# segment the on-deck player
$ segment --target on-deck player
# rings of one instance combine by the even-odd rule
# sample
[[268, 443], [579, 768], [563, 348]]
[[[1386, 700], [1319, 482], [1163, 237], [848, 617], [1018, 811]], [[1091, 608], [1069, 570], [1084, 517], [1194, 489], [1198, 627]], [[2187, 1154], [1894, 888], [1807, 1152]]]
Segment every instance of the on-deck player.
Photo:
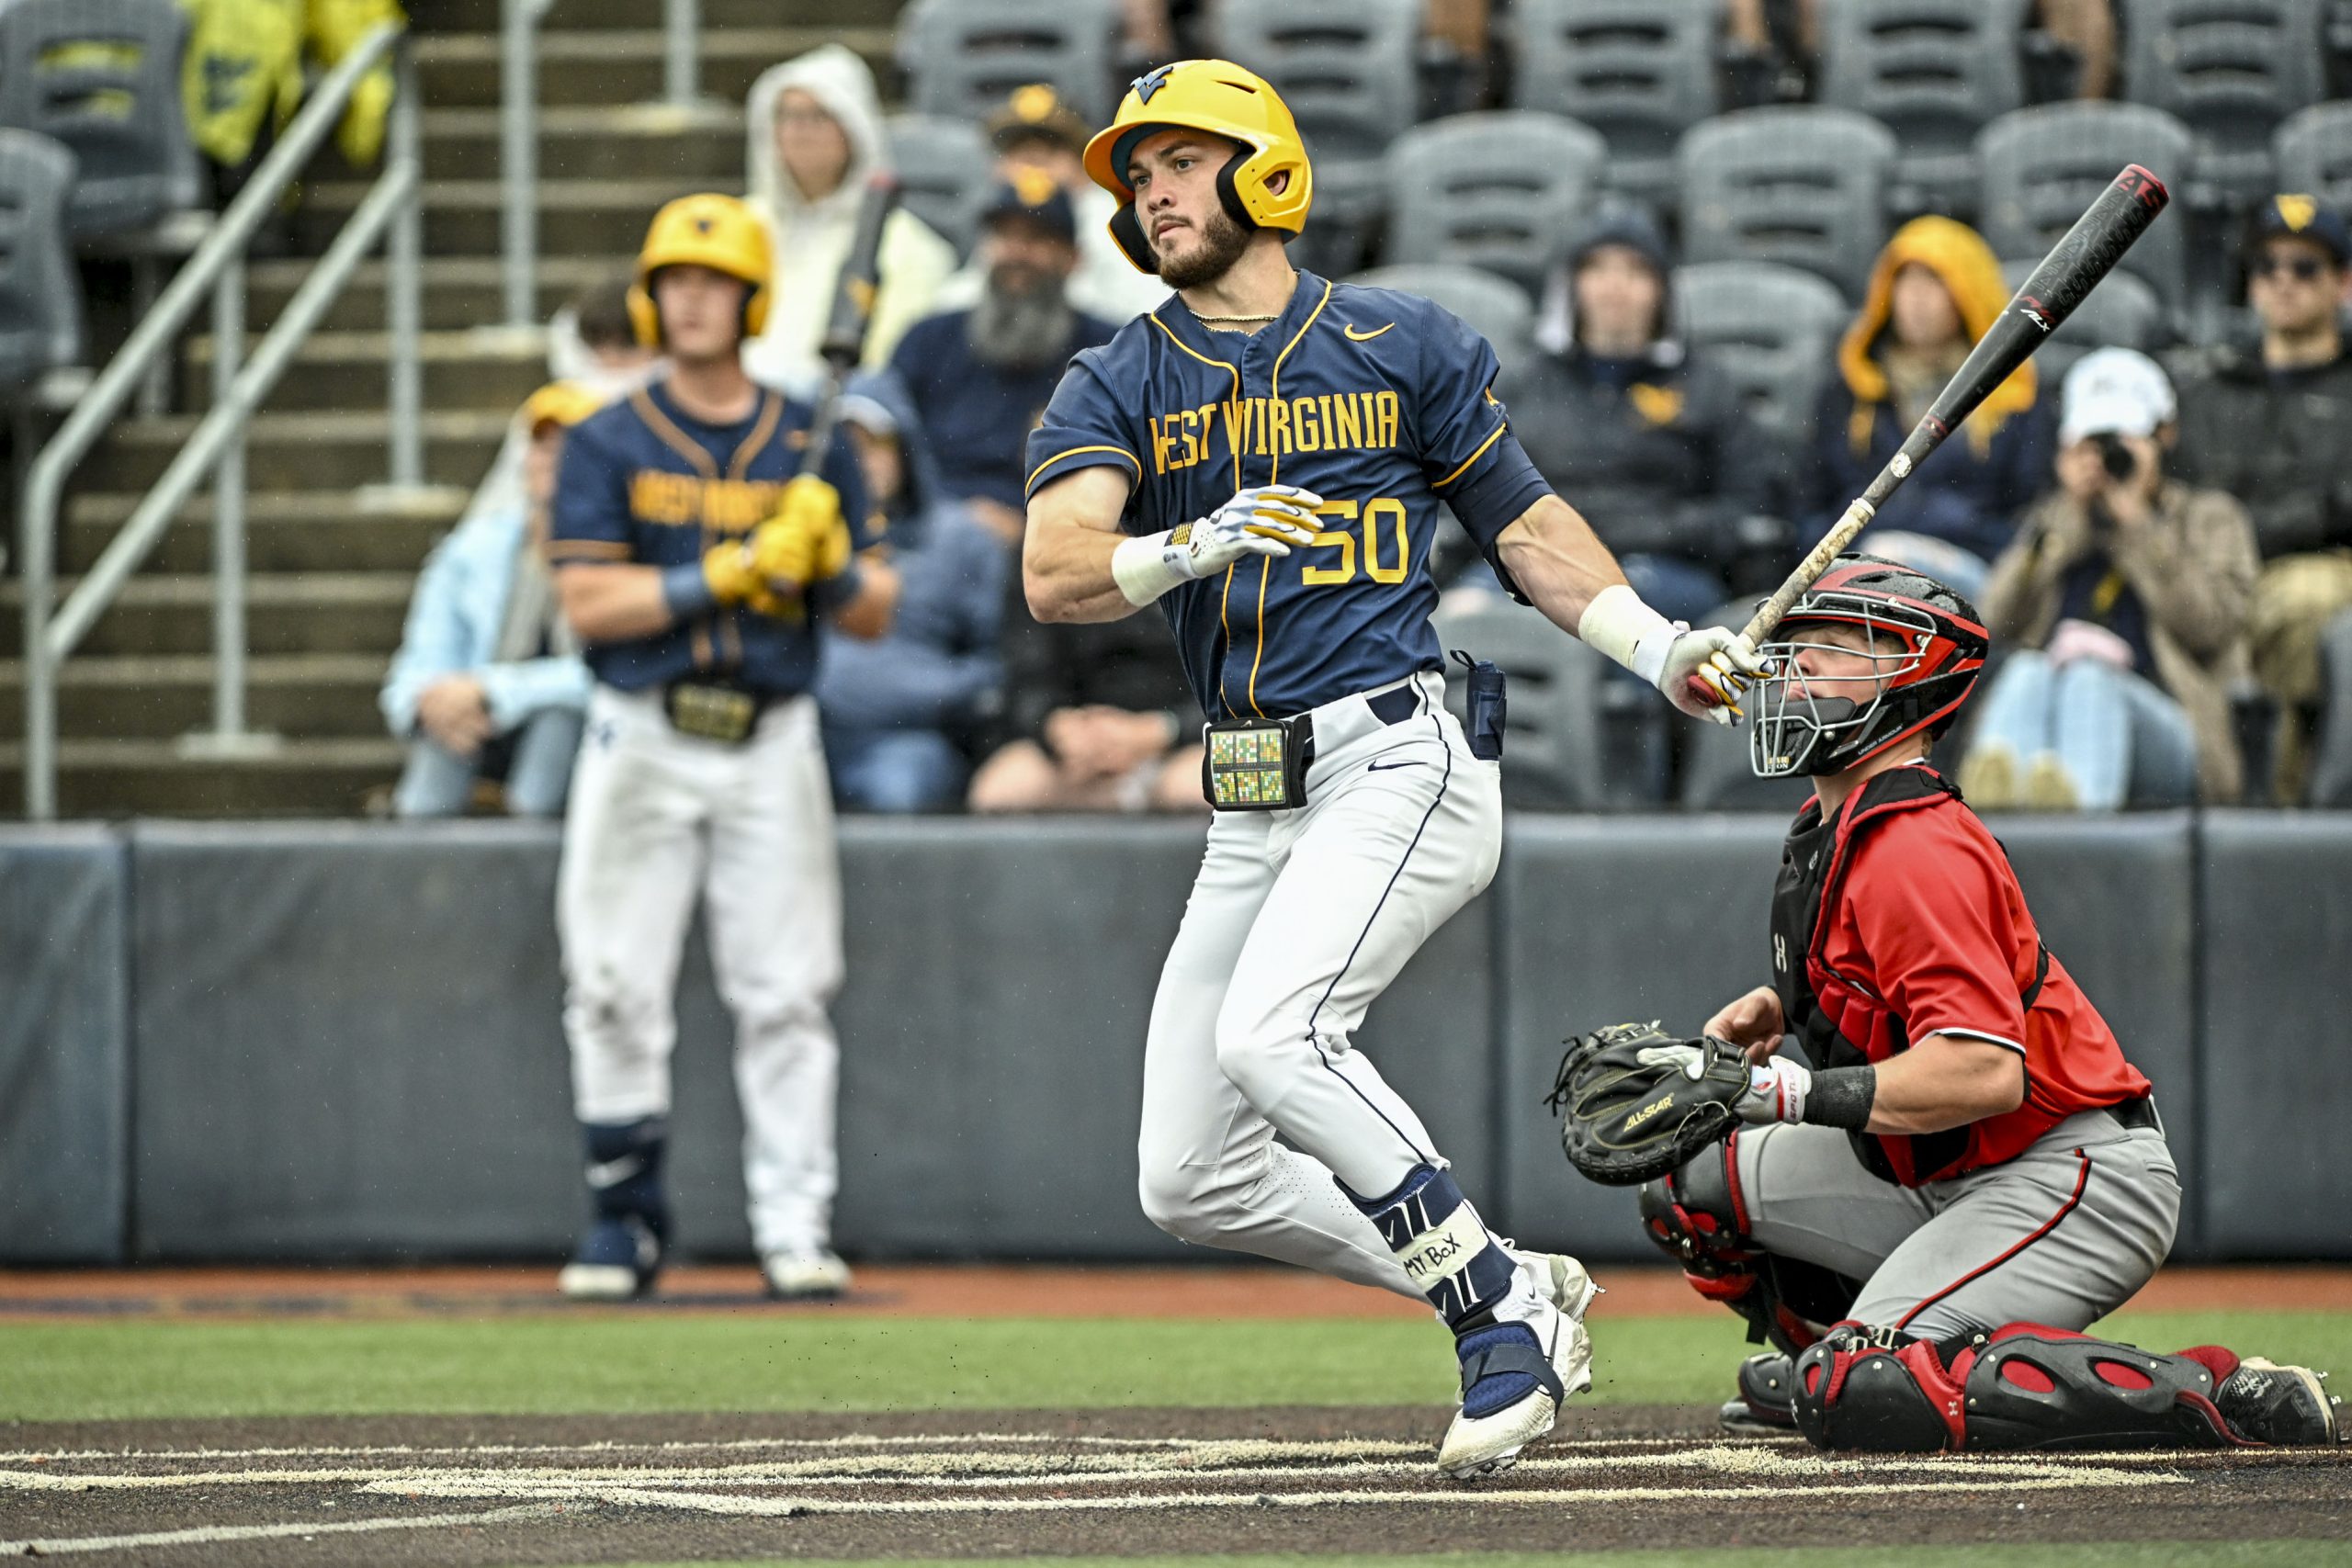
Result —
[[568, 811], [558, 898], [575, 1106], [583, 1128], [593, 1224], [560, 1282], [567, 1294], [594, 1300], [629, 1297], [652, 1286], [669, 1231], [662, 1179], [678, 964], [697, 894], [706, 901], [717, 986], [738, 1024], [735, 1058], [752, 1234], [769, 1291], [784, 1297], [840, 1293], [850, 1278], [828, 1235], [836, 1173], [834, 1111], [838, 1050], [824, 1008], [842, 979], [841, 908], [830, 791], [812, 697], [820, 622], [865, 637], [888, 630], [898, 586], [889, 567], [854, 556], [867, 544], [864, 484], [849, 442], [837, 434], [817, 476], [800, 476], [812, 412], [751, 382], [739, 348], [765, 321], [770, 262], [765, 227], [741, 200], [698, 194], [658, 212], [639, 258], [628, 306], [640, 341], [665, 351], [672, 371], [579, 425], [563, 453], [550, 548], [563, 605], [596, 679]]
[[[2335, 1408], [2313, 1374], [2208, 1346], [2164, 1356], [2081, 1335], [2152, 1278], [2172, 1243], [2182, 1190], [2147, 1082], [2061, 962], [2045, 948], [2001, 846], [1925, 757], [1977, 682], [1990, 642], [1973, 607], [1940, 583], [1890, 561], [1849, 555], [1797, 602], [1764, 650], [1775, 668], [1751, 697], [1751, 763], [1763, 776], [1812, 775], [1817, 791], [1791, 828], [1770, 919], [1772, 979], [1716, 1011], [1702, 1032], [1747, 1049], [1753, 1081], [1736, 1108], [1745, 1126], [1642, 1192], [1645, 1228], [1683, 1263], [1702, 1293], [1734, 1307], [1779, 1349], [1748, 1359], [1723, 1420], [1731, 1431], [1803, 1434], [1823, 1447], [1895, 1450], [2336, 1441]], [[1813, 1067], [1773, 1054], [1792, 1032]]]
[[[1030, 606], [1044, 620], [1111, 620], [1158, 604], [1210, 723], [1204, 781], [1217, 809], [1185, 919], [1165, 966], [1148, 1032], [1141, 1150], [1141, 1203], [1158, 1225], [1188, 1240], [1255, 1252], [1429, 1301], [1456, 1336], [1464, 1398], [1438, 1457], [1449, 1476], [1498, 1470], [1551, 1428], [1565, 1393], [1589, 1384], [1589, 1345], [1578, 1319], [1592, 1288], [1575, 1260], [1511, 1253], [1485, 1227], [1415, 1114], [1350, 1043], [1367, 1009], [1430, 933], [1489, 883], [1499, 852], [1498, 746], [1469, 739], [1446, 710], [1427, 557], [1447, 502], [1503, 577], [1549, 617], [1657, 684], [1685, 710], [1727, 723], [1726, 696], [1701, 670], [1719, 649], [1737, 671], [1758, 668], [1744, 637], [1674, 626], [1641, 603], [1580, 517], [1549, 491], [1510, 434], [1489, 344], [1442, 309], [1407, 294], [1332, 284], [1291, 267], [1283, 248], [1309, 211], [1313, 172], [1290, 113], [1266, 81], [1227, 62], [1199, 59], [1140, 77], [1084, 154], [1089, 174], [1122, 201], [1111, 231], [1129, 258], [1177, 295], [1073, 361], [1029, 445], [1024, 569]], [[1499, 716], [1474, 705], [1473, 730], [1499, 730]]]

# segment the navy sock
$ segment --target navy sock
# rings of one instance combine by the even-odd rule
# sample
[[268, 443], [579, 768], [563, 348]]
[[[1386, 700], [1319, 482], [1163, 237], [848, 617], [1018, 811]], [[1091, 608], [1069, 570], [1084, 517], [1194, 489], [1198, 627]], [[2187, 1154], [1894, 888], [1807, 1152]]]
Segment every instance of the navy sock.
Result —
[[666, 1145], [666, 1119], [656, 1116], [625, 1123], [582, 1123], [586, 1156], [586, 1177], [594, 1217], [599, 1221], [635, 1218], [643, 1222], [658, 1239], [666, 1241], [670, 1220], [660, 1174]]
[[1415, 1168], [1394, 1191], [1378, 1198], [1363, 1198], [1340, 1184], [1355, 1205], [1378, 1227], [1394, 1258], [1458, 1337], [1493, 1324], [1492, 1309], [1510, 1292], [1516, 1265], [1492, 1236], [1447, 1170], [1425, 1164]]

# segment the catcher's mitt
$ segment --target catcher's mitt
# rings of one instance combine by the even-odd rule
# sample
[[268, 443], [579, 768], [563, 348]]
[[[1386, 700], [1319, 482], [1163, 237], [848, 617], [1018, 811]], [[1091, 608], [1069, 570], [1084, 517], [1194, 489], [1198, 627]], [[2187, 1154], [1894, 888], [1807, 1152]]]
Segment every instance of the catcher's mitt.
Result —
[[1570, 1040], [1546, 1105], [1565, 1115], [1561, 1140], [1567, 1158], [1583, 1175], [1606, 1185], [1637, 1185], [1679, 1168], [1697, 1152], [1726, 1136], [1738, 1122], [1736, 1104], [1750, 1088], [1750, 1073], [1738, 1048], [1711, 1036], [1684, 1041], [1664, 1034], [1654, 1022], [1613, 1026]]

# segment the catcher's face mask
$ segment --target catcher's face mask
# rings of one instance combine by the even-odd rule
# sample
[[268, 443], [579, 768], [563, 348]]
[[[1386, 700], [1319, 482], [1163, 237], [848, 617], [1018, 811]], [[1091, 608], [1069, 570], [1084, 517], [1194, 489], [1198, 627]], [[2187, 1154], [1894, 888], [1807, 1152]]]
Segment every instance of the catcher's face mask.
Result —
[[1918, 626], [1903, 625], [1899, 608], [1860, 604], [1853, 620], [1799, 623], [1784, 639], [1767, 642], [1760, 650], [1772, 671], [1758, 686], [1750, 716], [1749, 750], [1752, 770], [1758, 776], [1823, 775], [1840, 772], [1920, 726], [1894, 727], [1893, 694], [1924, 668], [1935, 628], [1925, 615]]

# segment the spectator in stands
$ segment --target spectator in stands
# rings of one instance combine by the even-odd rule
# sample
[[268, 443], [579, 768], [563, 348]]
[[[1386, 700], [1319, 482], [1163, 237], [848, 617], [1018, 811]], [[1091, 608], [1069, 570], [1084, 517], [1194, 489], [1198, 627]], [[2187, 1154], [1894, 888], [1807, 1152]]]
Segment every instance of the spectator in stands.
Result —
[[[1894, 455], [2010, 298], [1997, 261], [1976, 231], [1950, 219], [1929, 215], [1897, 231], [1876, 261], [1861, 310], [1838, 346], [1838, 375], [1826, 388], [1815, 420], [1814, 513], [1804, 537], [1817, 540]], [[2051, 419], [2037, 399], [2036, 367], [2030, 362], [1996, 389], [1888, 502], [1859, 547], [1916, 568], [1973, 598], [1981, 596], [1988, 563], [2008, 544], [2017, 520], [2048, 479], [2052, 459]]]
[[899, 601], [891, 631], [879, 639], [828, 638], [816, 688], [835, 798], [843, 808], [879, 812], [942, 812], [960, 806], [970, 770], [965, 750], [1001, 698], [1001, 663], [996, 644], [1013, 550], [943, 490], [916, 415], [894, 378], [876, 376], [863, 378], [842, 400], [840, 414], [857, 446], [880, 540], [900, 575]]
[[2084, 357], [2066, 377], [2056, 471], [2060, 488], [2033, 509], [1992, 570], [1981, 605], [1996, 647], [2014, 645], [1984, 698], [1959, 782], [1975, 807], [2097, 810], [2234, 800], [2242, 786], [2226, 685], [2243, 663], [2246, 611], [2257, 568], [2254, 532], [2244, 508], [2222, 491], [2191, 488], [2165, 476], [2165, 455], [2177, 434], [2175, 392], [2157, 364], [2133, 350], [2109, 347]]
[[1201, 783], [1203, 715], [1193, 701], [1163, 625], [1148, 614], [1100, 623], [1037, 623], [1027, 609], [1021, 571], [1009, 570], [1003, 624], [1004, 697], [997, 747], [976, 773], [969, 795], [970, 809], [984, 813], [1053, 811], [1206, 811]]
[[[1776, 96], [1792, 99], [1804, 97], [1821, 44], [1819, 0], [1724, 0], [1724, 37], [1736, 54], [1767, 63], [1776, 76]], [[2113, 0], [2034, 0], [2029, 14], [2029, 23], [2073, 53], [2080, 64], [2074, 93], [2080, 97], [2105, 98], [2112, 89], [2117, 34]]]
[[[1117, 200], [1086, 175], [1080, 157], [1090, 132], [1086, 124], [1049, 85], [1035, 84], [1017, 88], [987, 124], [997, 156], [996, 178], [1012, 183], [1025, 170], [1049, 176], [1071, 201], [1077, 228], [1078, 263], [1067, 284], [1069, 302], [1079, 310], [1115, 325], [1158, 306], [1170, 293], [1155, 276], [1138, 271], [1111, 238], [1106, 225], [1117, 208]], [[978, 302], [987, 288], [988, 265], [977, 255], [941, 288], [934, 302], [938, 310], [960, 310]]]
[[[766, 331], [745, 346], [745, 363], [755, 378], [793, 392], [810, 392], [823, 378], [817, 350], [830, 313], [865, 186], [872, 173], [889, 167], [884, 123], [871, 73], [861, 58], [841, 44], [828, 44], [765, 72], [753, 85], [747, 101], [747, 159], [751, 198], [771, 224], [774, 275]], [[870, 368], [883, 365], [909, 326], [931, 310], [934, 294], [956, 265], [953, 247], [911, 213], [900, 208], [885, 225], [880, 262], [880, 281], [863, 361]]]
[[558, 381], [543, 388], [526, 403], [521, 420], [528, 434], [524, 505], [476, 512], [435, 547], [419, 578], [398, 650], [379, 698], [390, 732], [409, 746], [408, 762], [394, 794], [394, 810], [402, 818], [464, 815], [478, 780], [503, 777], [505, 808], [515, 816], [552, 818], [562, 812], [591, 682], [559, 606], [544, 553], [554, 479], [566, 431], [600, 407], [605, 399], [592, 389]]
[[1671, 258], [1654, 221], [1631, 209], [1603, 216], [1570, 246], [1557, 270], [1571, 309], [1555, 337], [1505, 374], [1500, 390], [1521, 443], [1546, 481], [1573, 502], [1617, 557], [1635, 592], [1668, 617], [1698, 621], [1736, 592], [1770, 588], [1787, 566], [1787, 526], [1769, 517], [1770, 453], [1742, 409], [1737, 390], [1713, 366], [1691, 354], [1674, 333], [1670, 307]]
[[973, 308], [927, 318], [909, 330], [890, 360], [891, 374], [903, 385], [926, 433], [944, 486], [1009, 543], [1021, 537], [1024, 510], [1023, 458], [1026, 438], [1052, 395], [1072, 354], [1110, 341], [1115, 328], [1072, 307], [1066, 292], [1078, 260], [1074, 211], [1069, 197], [1051, 176], [1024, 169], [995, 188], [982, 214], [976, 254], [986, 274], [985, 292]]
[[2318, 639], [2331, 618], [2352, 604], [2352, 363], [2340, 314], [2352, 294], [2352, 238], [2344, 217], [2306, 196], [2279, 196], [2254, 214], [2243, 253], [2248, 300], [2263, 329], [2259, 350], [2215, 349], [2184, 376], [2178, 468], [2186, 479], [2229, 491], [2248, 508], [2264, 564], [2249, 616], [2254, 674], [2280, 710], [2271, 788], [2281, 805], [2302, 799], [2320, 688]]
[[639, 343], [626, 303], [630, 276], [624, 272], [585, 288], [550, 319], [548, 333], [549, 370], [553, 379], [578, 382], [616, 396], [632, 389], [651, 375], [659, 357], [656, 348]]

